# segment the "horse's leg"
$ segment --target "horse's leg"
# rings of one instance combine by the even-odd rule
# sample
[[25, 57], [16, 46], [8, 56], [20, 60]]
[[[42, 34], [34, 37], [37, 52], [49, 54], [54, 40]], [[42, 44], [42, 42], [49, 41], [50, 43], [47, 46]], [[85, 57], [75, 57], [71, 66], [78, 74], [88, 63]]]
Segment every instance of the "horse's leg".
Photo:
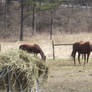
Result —
[[86, 54], [84, 54], [84, 66], [86, 63]]
[[82, 61], [83, 59], [84, 56], [83, 55], [85, 54], [82, 54]]
[[88, 53], [87, 56], [87, 64], [88, 62], [90, 53]]
[[74, 59], [74, 65], [76, 65], [75, 56], [76, 58], [76, 54], [75, 52], [73, 57]]
[[78, 53], [78, 60], [80, 65], [81, 65], [80, 58], [80, 53]]

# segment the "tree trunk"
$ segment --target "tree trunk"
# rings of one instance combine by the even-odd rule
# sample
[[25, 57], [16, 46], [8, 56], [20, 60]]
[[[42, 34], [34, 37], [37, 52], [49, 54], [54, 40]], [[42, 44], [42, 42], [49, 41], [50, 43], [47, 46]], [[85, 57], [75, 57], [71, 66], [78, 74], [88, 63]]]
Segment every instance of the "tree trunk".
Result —
[[23, 0], [21, 0], [21, 19], [20, 32], [20, 41], [24, 40], [23, 39], [23, 8], [24, 8], [23, 4]]

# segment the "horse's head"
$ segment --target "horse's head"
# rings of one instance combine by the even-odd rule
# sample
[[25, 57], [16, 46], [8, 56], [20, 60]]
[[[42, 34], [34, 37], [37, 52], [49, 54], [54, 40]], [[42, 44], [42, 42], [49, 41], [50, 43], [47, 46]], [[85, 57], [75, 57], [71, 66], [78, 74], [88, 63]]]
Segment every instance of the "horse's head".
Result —
[[40, 49], [40, 54], [42, 58], [42, 60], [46, 61], [46, 57], [43, 51], [41, 50]]
[[46, 61], [46, 56], [45, 57], [44, 55], [43, 60]]

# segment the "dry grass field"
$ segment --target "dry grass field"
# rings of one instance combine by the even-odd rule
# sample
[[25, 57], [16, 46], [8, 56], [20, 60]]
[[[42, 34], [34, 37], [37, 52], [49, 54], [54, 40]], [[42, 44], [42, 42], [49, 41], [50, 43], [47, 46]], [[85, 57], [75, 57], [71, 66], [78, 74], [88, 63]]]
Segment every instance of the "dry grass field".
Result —
[[[52, 59], [52, 41], [50, 39], [48, 34], [38, 34], [40, 35], [36, 35], [29, 38], [30, 37], [26, 37], [25, 36], [24, 41], [10, 42], [6, 42], [4, 41], [0, 42], [1, 46], [2, 44], [1, 48], [2, 50], [0, 51], [5, 51], [9, 49], [18, 49], [19, 45], [23, 43], [33, 44], [35, 43], [39, 44], [42, 49], [45, 53], [48, 59]], [[71, 34], [62, 34], [58, 33], [54, 35], [53, 36], [54, 43], [73, 43], [77, 41], [90, 41], [92, 44], [92, 33], [85, 33]], [[57, 46], [59, 47], [55, 47], [55, 54], [56, 58], [70, 58], [70, 57], [72, 50], [72, 46]]]
[[[35, 37], [31, 37], [29, 41], [29, 39], [29, 38], [24, 39], [24, 41], [20, 42], [21, 41], [13, 42], [1, 42], [1, 51], [6, 51], [10, 49], [18, 49], [19, 45], [23, 43], [26, 43], [31, 44], [35, 43], [39, 44], [45, 53], [47, 58], [47, 63], [49, 67], [49, 73], [48, 84], [47, 82], [46, 87], [42, 88], [41, 86], [40, 91], [41, 92], [92, 92], [92, 58], [91, 60], [92, 54], [90, 57], [89, 63], [84, 66], [83, 67], [83, 63], [80, 67], [78, 64], [78, 62], [77, 61], [77, 66], [73, 66], [73, 61], [71, 57], [70, 57], [72, 49], [72, 46], [65, 46], [55, 47], [55, 50], [56, 60], [52, 60], [52, 42], [53, 41], [49, 40], [49, 36], [46, 34], [42, 34], [40, 35], [36, 35]], [[54, 42], [57, 43], [72, 43], [78, 41], [90, 41], [92, 44], [92, 33], [82, 33], [78, 34], [63, 34], [61, 35], [57, 34], [53, 36]], [[28, 41], [26, 41], [27, 39]]]

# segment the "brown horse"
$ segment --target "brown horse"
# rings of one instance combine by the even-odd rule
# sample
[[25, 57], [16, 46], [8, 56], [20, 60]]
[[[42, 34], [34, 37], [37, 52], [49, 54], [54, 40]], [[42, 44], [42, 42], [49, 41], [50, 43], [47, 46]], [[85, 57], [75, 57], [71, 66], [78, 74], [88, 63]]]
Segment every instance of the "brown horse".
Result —
[[81, 53], [84, 57], [84, 66], [86, 62], [86, 54], [87, 56], [87, 64], [88, 62], [89, 57], [91, 50], [92, 52], [92, 44], [91, 46], [90, 42], [86, 41], [88, 42], [84, 42], [80, 41], [82, 42], [77, 42], [73, 44], [73, 50], [71, 55], [74, 59], [74, 65], [76, 65], [75, 58], [77, 51], [78, 53], [78, 60], [80, 65], [81, 65], [80, 60], [80, 55]]
[[19, 49], [26, 51], [29, 53], [33, 53], [35, 55], [40, 54], [42, 58], [42, 60], [44, 60], [45, 62], [46, 58], [46, 57], [44, 53], [40, 47], [40, 46], [36, 44], [32, 45], [27, 44], [23, 44], [19, 46]]

